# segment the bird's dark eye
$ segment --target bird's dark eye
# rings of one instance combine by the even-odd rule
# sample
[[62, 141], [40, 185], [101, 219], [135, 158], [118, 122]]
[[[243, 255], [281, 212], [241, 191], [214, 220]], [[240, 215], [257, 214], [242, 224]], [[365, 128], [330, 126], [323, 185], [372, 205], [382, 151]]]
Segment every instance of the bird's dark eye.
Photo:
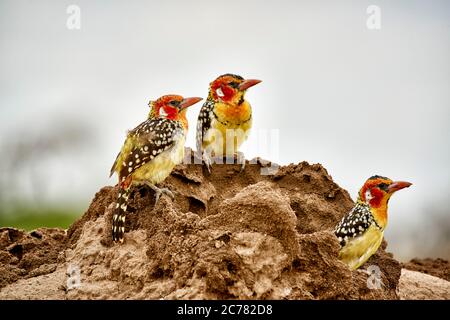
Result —
[[237, 89], [239, 85], [238, 83], [233, 81], [234, 82], [230, 82], [229, 85], [230, 86], [233, 88]]
[[169, 104], [175, 107], [179, 106], [180, 102], [181, 101], [173, 100], [169, 103]]
[[384, 191], [387, 191], [388, 187], [388, 184], [384, 183], [381, 183], [378, 185], [379, 189], [380, 189]]

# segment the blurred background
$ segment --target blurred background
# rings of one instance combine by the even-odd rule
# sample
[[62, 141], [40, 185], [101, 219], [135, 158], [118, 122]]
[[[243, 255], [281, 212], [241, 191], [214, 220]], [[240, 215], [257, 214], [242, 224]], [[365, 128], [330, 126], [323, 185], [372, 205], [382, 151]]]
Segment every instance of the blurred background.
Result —
[[[249, 142], [243, 147], [247, 157], [261, 156], [286, 164], [305, 161], [323, 164], [335, 181], [355, 198], [358, 190], [369, 176], [376, 174], [413, 182], [412, 187], [395, 195], [390, 204], [390, 222], [385, 235], [391, 251], [401, 260], [417, 257], [435, 257], [450, 258], [450, 151], [450, 1], [237, 1], [118, 1], [82, 0], [62, 1], [0, 0], [0, 145], [2, 157], [0, 164], [0, 225], [31, 229], [42, 226], [68, 226], [85, 211], [94, 195], [102, 186], [115, 184], [117, 177], [108, 178], [110, 167], [123, 142], [126, 132], [145, 119], [148, 112], [147, 101], [168, 93], [177, 93], [187, 96], [206, 96], [209, 82], [220, 74], [231, 72], [250, 78], [262, 79], [263, 83], [249, 90], [247, 96], [254, 108], [254, 132], [278, 131], [279, 140], [275, 151], [255, 149]], [[194, 147], [195, 124], [199, 106], [192, 108], [189, 118], [192, 126], [186, 146]], [[74, 24], [73, 7], [67, 11], [70, 5], [79, 7], [79, 29]], [[372, 4], [380, 9], [377, 17], [366, 11]]]

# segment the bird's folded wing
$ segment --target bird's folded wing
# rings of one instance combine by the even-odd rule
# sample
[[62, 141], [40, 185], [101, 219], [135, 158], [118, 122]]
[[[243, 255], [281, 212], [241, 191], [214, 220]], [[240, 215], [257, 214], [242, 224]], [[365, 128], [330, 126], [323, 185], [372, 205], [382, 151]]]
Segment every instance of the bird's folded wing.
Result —
[[196, 142], [196, 148], [199, 153], [202, 149], [203, 140], [207, 132], [211, 127], [211, 122], [212, 118], [210, 115], [213, 111], [214, 103], [215, 102], [211, 100], [207, 100], [203, 105], [200, 111], [197, 123]]
[[345, 216], [337, 226], [335, 230], [335, 234], [338, 238], [342, 246], [346, 244], [347, 239], [353, 238], [362, 234], [368, 229], [373, 222], [373, 218], [370, 212], [370, 209], [364, 206], [356, 205], [350, 213]]
[[177, 136], [182, 130], [181, 125], [175, 121], [162, 118], [148, 120], [137, 127], [131, 132], [135, 136], [133, 148], [127, 155], [124, 155], [123, 162], [119, 173], [121, 181], [131, 174], [136, 170], [150, 161], [151, 161], [160, 154], [174, 146], [176, 142]]

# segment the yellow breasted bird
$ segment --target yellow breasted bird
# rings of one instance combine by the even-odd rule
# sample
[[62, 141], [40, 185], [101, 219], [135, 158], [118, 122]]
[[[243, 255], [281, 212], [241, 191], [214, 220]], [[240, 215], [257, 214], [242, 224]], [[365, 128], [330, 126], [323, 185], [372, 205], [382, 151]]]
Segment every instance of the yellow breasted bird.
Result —
[[[238, 153], [238, 148], [247, 138], [252, 125], [252, 109], [249, 103], [245, 99], [245, 94], [247, 89], [261, 82], [261, 80], [251, 79], [245, 79], [238, 75], [230, 74], [223, 74], [210, 83], [208, 97], [200, 111], [197, 123], [197, 133], [196, 137], [197, 151], [202, 155], [209, 172], [211, 164], [211, 156], [220, 157], [227, 156], [225, 157], [233, 156]], [[241, 164], [245, 167], [245, 158]]]
[[388, 219], [387, 210], [390, 197], [397, 191], [412, 185], [411, 183], [402, 181], [393, 182], [391, 179], [377, 175], [369, 178], [359, 191], [356, 205], [340, 222], [336, 227], [334, 231], [341, 245], [339, 255], [339, 259], [349, 266], [353, 270], [357, 269], [367, 261], [378, 249], [382, 242], [384, 231], [387, 225]]
[[116, 172], [119, 178], [119, 191], [117, 204], [113, 214], [112, 231], [112, 237], [114, 241], [123, 241], [128, 200], [131, 184], [146, 184], [155, 191], [157, 203], [161, 194], [165, 193], [173, 198], [173, 195], [169, 189], [155, 186], [169, 176], [174, 167], [184, 159], [184, 145], [188, 127], [186, 112], [188, 107], [202, 100], [202, 98], [184, 98], [178, 95], [165, 95], [150, 104], [151, 110], [148, 119], [129, 132], [124, 144], [111, 169], [111, 175]]

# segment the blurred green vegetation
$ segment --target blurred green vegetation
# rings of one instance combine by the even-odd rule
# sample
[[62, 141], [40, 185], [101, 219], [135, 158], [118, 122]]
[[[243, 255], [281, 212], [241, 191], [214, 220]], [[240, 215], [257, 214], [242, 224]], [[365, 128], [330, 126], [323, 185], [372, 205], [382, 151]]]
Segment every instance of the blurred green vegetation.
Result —
[[19, 207], [10, 208], [7, 213], [3, 212], [0, 212], [0, 227], [12, 227], [20, 229], [31, 230], [42, 227], [58, 227], [66, 229], [77, 219], [81, 217], [84, 211], [83, 209], [78, 208], [46, 207], [48, 208], [40, 207], [35, 207], [21, 206]]

